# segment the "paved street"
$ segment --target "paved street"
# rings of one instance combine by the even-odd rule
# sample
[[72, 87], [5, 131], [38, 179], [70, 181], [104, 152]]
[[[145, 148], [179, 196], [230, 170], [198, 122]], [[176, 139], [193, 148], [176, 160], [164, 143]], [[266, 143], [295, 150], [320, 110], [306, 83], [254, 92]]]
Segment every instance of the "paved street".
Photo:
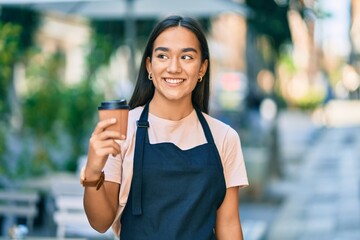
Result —
[[360, 239], [360, 145], [360, 128], [330, 128], [322, 131], [321, 135], [318, 140], [308, 150], [304, 157], [303, 165], [299, 168], [300, 174], [299, 179], [289, 194], [287, 199], [281, 208], [275, 221], [271, 228], [268, 239], [274, 240], [285, 239], [307, 240], [318, 239], [344, 239], [353, 240]]
[[[333, 127], [322, 127], [314, 122], [313, 115], [299, 111], [284, 111], [279, 114], [277, 129], [278, 141], [278, 163], [282, 173], [280, 177], [270, 177], [264, 184], [263, 197], [258, 201], [244, 201], [240, 200], [240, 212], [245, 238], [247, 240], [356, 240], [360, 239], [360, 120], [353, 117], [358, 113], [359, 105], [353, 106], [354, 102], [343, 103], [334, 110], [326, 112], [327, 123]], [[246, 156], [245, 161], [251, 163], [253, 156]], [[271, 161], [270, 166], [275, 164]]]
[[[294, 240], [356, 240], [360, 239], [360, 127], [348, 128], [326, 128], [319, 130], [319, 136], [306, 150], [302, 156], [301, 164], [297, 167], [298, 177], [287, 188], [286, 196], [279, 206], [266, 207], [264, 204], [258, 205], [259, 209], [255, 210], [256, 206], [244, 204], [244, 211], [245, 239]], [[255, 213], [264, 215], [254, 222], [247, 221], [248, 216]], [[253, 211], [246, 208], [252, 207]], [[250, 235], [246, 239], [246, 234]]]

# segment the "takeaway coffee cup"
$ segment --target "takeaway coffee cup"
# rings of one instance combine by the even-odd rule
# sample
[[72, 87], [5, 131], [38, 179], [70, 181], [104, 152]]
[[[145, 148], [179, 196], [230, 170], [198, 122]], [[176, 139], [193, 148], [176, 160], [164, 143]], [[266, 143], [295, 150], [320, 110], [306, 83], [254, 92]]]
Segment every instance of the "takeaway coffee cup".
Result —
[[116, 123], [112, 125], [107, 128], [109, 130], [119, 131], [122, 135], [127, 136], [128, 115], [129, 109], [129, 105], [128, 107], [127, 102], [124, 98], [120, 100], [116, 100], [106, 101], [101, 102], [101, 104], [98, 108], [99, 118], [101, 120], [103, 120], [111, 118], [115, 118], [117, 119]]

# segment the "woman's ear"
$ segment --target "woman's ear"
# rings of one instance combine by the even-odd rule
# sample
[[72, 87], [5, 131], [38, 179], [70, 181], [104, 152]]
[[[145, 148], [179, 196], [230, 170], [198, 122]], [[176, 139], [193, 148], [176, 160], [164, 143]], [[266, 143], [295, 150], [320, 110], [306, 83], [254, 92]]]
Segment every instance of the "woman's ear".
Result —
[[149, 74], [150, 73], [152, 72], [151, 64], [151, 60], [150, 57], [147, 57], [146, 60], [146, 68]]
[[204, 76], [207, 70], [208, 66], [208, 59], [205, 59], [202, 63], [200, 67], [199, 74], [199, 78], [200, 76], [202, 77]]

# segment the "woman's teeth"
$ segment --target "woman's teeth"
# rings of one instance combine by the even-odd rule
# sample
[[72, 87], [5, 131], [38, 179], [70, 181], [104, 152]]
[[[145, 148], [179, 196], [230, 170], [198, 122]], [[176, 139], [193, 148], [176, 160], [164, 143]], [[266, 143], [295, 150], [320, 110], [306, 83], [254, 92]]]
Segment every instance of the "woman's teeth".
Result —
[[172, 84], [178, 84], [183, 82], [185, 80], [181, 79], [165, 79], [166, 82]]

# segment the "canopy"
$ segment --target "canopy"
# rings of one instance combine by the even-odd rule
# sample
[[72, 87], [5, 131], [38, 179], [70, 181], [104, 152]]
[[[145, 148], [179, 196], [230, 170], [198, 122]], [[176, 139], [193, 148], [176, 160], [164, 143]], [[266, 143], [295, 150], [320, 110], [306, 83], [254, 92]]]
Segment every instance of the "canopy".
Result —
[[207, 17], [217, 15], [226, 12], [232, 12], [247, 15], [248, 11], [244, 5], [227, 0], [0, 0], [0, 5], [15, 6], [26, 6], [36, 10], [60, 12], [66, 14], [72, 14], [97, 19], [117, 19], [126, 18], [130, 16], [137, 19], [142, 18], [157, 18], [172, 14], [186, 15], [196, 17]]
[[0, 5], [25, 7], [44, 12], [58, 12], [67, 15], [75, 15], [99, 20], [124, 19], [126, 24], [125, 34], [127, 43], [130, 48], [131, 54], [131, 60], [129, 64], [129, 69], [130, 75], [134, 75], [135, 58], [134, 41], [136, 34], [136, 28], [135, 19], [141, 19], [160, 18], [172, 14], [184, 15], [198, 18], [215, 16], [222, 13], [229, 12], [237, 13], [245, 16], [249, 13], [246, 7], [242, 4], [227, 0], [0, 0]]

